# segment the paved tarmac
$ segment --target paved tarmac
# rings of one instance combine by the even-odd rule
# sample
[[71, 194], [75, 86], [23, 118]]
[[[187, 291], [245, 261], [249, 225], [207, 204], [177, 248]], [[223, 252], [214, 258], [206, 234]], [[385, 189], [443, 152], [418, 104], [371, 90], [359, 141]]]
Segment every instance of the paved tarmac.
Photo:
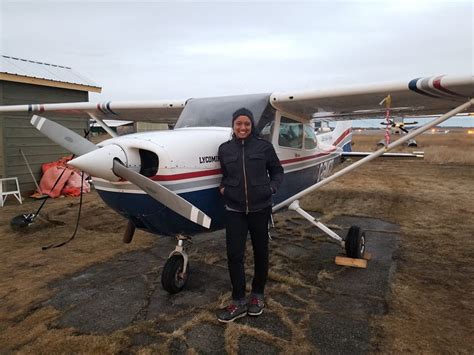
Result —
[[[336, 218], [329, 223], [343, 237], [351, 224], [357, 224], [366, 230], [368, 252], [373, 254], [366, 270], [334, 265], [334, 257], [341, 254], [341, 248], [330, 242], [315, 228], [291, 211], [277, 215], [277, 229], [272, 231], [270, 271], [266, 295], [267, 308], [261, 317], [244, 317], [229, 325], [219, 324], [213, 315], [217, 308], [226, 304], [230, 296], [230, 286], [226, 265], [224, 231], [195, 236], [190, 250], [191, 275], [185, 290], [173, 296], [161, 288], [161, 271], [168, 255], [174, 248], [175, 240], [171, 238], [157, 238], [157, 242], [150, 249], [123, 254], [105, 263], [95, 265], [49, 286], [55, 290], [55, 295], [43, 305], [52, 306], [60, 311], [61, 315], [54, 327], [74, 327], [77, 334], [110, 334], [122, 330], [129, 339], [131, 353], [146, 349], [156, 351], [165, 349], [174, 354], [186, 353], [191, 350], [205, 354], [222, 353], [233, 349], [242, 354], [259, 353], [270, 354], [283, 352], [305, 350], [310, 352], [359, 354], [372, 350], [370, 340], [373, 332], [370, 321], [372, 316], [385, 314], [398, 245], [398, 226], [376, 219], [343, 216]], [[247, 259], [248, 285], [252, 274], [252, 253], [248, 242]]]

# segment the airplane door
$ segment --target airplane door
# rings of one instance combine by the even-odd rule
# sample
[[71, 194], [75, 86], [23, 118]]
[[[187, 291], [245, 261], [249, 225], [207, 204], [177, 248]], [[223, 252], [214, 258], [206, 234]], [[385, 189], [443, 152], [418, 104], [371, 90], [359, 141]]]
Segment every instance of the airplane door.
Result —
[[277, 116], [275, 122], [275, 126], [273, 132], [272, 142], [281, 161], [282, 160], [287, 160], [301, 157], [303, 153], [304, 127], [303, 123], [293, 118], [281, 114], [277, 111]]
[[316, 137], [314, 133], [314, 129], [309, 122], [304, 121], [301, 119], [277, 112], [274, 127], [272, 134], [272, 142], [279, 158], [285, 171], [285, 176], [276, 200], [287, 198], [309, 186], [316, 181], [318, 172], [317, 153], [318, 150]]

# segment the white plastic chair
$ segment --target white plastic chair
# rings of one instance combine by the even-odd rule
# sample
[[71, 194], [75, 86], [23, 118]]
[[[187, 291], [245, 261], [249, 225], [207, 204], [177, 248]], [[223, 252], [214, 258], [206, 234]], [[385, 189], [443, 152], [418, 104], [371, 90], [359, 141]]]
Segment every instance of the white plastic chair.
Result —
[[[6, 199], [9, 195], [13, 195], [22, 205], [22, 199], [21, 195], [18, 181], [17, 177], [13, 177], [11, 178], [4, 178], [0, 179], [0, 207], [3, 207]], [[8, 181], [14, 181], [16, 184], [16, 190], [9, 190], [7, 189]]]

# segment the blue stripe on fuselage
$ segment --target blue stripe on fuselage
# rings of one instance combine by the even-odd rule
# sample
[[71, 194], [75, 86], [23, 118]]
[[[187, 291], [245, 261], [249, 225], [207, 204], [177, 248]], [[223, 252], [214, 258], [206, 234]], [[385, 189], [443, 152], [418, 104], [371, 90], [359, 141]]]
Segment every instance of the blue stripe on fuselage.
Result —
[[[192, 222], [169, 209], [146, 194], [142, 194], [115, 192], [101, 190], [97, 190], [103, 201], [121, 215], [131, 220], [135, 223], [136, 227], [155, 234], [176, 235], [181, 233], [186, 234], [194, 234], [209, 231], [201, 226]], [[219, 193], [217, 188], [208, 189], [179, 194], [182, 197], [200, 209], [212, 219], [211, 230], [215, 230], [223, 228], [223, 217], [224, 207], [223, 200]]]
[[[105, 202], [108, 205], [121, 215], [133, 221], [137, 228], [145, 230], [151, 233], [164, 235], [193, 234], [209, 231], [172, 211], [146, 194], [127, 193], [106, 191], [97, 189], [100, 196]], [[217, 187], [213, 188], [178, 194], [182, 197], [200, 209], [210, 217], [212, 221], [210, 230], [216, 230], [224, 227], [224, 205], [222, 197], [218, 191]], [[317, 182], [320, 175], [321, 164], [293, 172], [285, 173], [283, 182], [273, 199], [274, 204], [277, 204]], [[338, 156], [335, 160], [339, 160]]]

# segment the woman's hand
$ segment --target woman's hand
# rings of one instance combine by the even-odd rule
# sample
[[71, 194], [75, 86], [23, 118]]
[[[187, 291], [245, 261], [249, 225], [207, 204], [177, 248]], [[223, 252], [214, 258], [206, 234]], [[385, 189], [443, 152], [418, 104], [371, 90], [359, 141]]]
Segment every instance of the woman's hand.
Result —
[[221, 195], [225, 195], [224, 194], [225, 187], [221, 187], [219, 190], [221, 194]]

